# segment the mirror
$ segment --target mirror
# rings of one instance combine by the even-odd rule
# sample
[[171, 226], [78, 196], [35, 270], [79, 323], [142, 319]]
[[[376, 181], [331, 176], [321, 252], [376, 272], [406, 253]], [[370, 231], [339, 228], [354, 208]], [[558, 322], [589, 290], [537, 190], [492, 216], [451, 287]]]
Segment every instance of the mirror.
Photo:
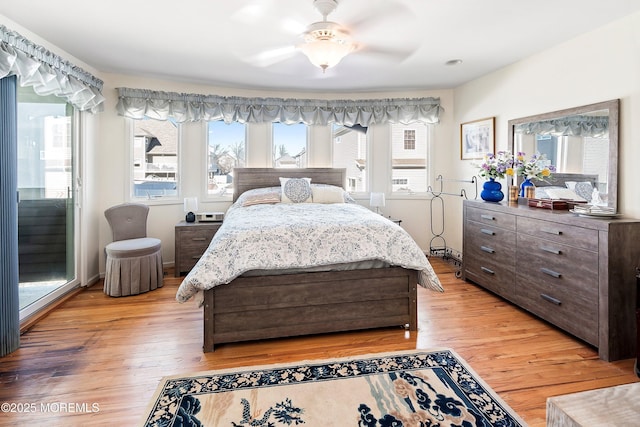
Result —
[[[527, 158], [536, 153], [544, 154], [556, 168], [556, 173], [552, 174], [551, 181], [542, 185], [552, 185], [569, 186], [582, 180], [589, 181], [598, 191], [603, 203], [617, 211], [618, 140], [619, 108], [619, 99], [511, 120], [508, 122], [509, 130], [509, 145], [513, 153], [524, 152]], [[554, 176], [562, 182], [554, 182]]]

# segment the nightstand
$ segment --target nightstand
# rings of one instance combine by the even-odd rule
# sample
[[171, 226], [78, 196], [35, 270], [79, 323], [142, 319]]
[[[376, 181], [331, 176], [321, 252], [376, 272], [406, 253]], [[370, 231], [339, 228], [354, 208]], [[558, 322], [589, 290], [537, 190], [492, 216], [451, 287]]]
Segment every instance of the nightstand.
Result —
[[397, 225], [401, 225], [402, 220], [400, 219], [395, 218], [388, 216], [390, 217], [387, 217], [389, 220], [397, 224]]
[[207, 248], [213, 237], [223, 223], [221, 222], [197, 222], [189, 223], [182, 221], [175, 226], [175, 277], [179, 277], [183, 273], [188, 273], [194, 266]]

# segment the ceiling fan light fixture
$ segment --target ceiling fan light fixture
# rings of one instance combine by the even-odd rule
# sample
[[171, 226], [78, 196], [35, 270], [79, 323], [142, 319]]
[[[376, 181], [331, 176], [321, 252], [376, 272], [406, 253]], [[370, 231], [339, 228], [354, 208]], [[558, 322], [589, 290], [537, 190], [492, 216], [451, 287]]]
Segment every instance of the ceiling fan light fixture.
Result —
[[312, 64], [322, 69], [323, 71], [336, 65], [346, 56], [353, 51], [356, 47], [346, 31], [342, 30], [338, 24], [327, 21], [313, 23], [303, 35], [304, 43], [299, 46], [300, 50], [304, 53]]

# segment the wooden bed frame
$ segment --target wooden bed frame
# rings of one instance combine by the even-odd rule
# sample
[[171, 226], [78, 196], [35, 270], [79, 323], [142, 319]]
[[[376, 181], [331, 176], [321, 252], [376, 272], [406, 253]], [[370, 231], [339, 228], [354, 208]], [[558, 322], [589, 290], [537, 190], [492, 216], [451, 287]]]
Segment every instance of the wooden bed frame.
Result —
[[[395, 326], [403, 326], [413, 331], [417, 330], [417, 293], [418, 271], [397, 267], [372, 269], [318, 272], [260, 276], [240, 276], [228, 284], [215, 287], [204, 292], [204, 352], [211, 352], [217, 344], [224, 343]], [[279, 177], [310, 177], [313, 183], [331, 184], [344, 188], [346, 181], [346, 170], [325, 168], [289, 169], [255, 168], [234, 168], [234, 201], [243, 192], [251, 189], [280, 185]]]

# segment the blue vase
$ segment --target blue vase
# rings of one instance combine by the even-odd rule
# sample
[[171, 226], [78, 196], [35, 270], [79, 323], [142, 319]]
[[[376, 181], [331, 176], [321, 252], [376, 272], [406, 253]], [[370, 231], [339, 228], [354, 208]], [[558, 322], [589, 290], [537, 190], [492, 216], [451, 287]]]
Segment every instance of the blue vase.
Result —
[[480, 195], [483, 200], [491, 202], [499, 202], [504, 199], [504, 195], [501, 189], [502, 187], [500, 182], [496, 182], [494, 178], [489, 178], [489, 181], [486, 181], [483, 185], [483, 189]]
[[521, 184], [520, 187], [520, 192], [519, 196], [524, 198], [525, 196], [525, 188], [528, 187], [534, 186], [534, 184], [527, 178], [525, 178]]

